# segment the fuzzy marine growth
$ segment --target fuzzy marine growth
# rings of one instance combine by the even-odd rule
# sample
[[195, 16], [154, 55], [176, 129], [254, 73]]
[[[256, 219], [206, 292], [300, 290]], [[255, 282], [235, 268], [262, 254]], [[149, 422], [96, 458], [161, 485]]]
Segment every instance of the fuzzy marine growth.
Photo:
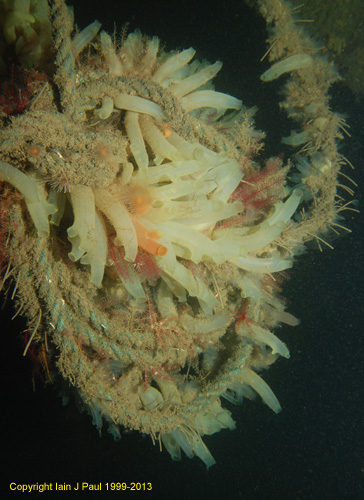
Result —
[[[100, 430], [105, 420], [116, 438], [119, 434], [119, 425], [144, 432], [161, 441], [174, 459], [180, 459], [181, 449], [190, 457], [197, 455], [209, 466], [215, 462], [200, 437], [235, 425], [229, 411], [221, 407], [221, 396], [235, 403], [256, 393], [276, 412], [280, 411], [279, 401], [258, 373], [281, 356], [289, 358], [288, 349], [272, 332], [281, 321], [294, 325], [298, 321], [285, 311], [276, 284], [280, 273], [292, 266], [294, 252], [308, 236], [294, 215], [303, 198], [304, 189], [285, 186], [286, 169], [279, 158], [270, 159], [261, 169], [253, 156], [261, 147], [262, 133], [253, 129], [252, 110], [245, 109], [240, 100], [214, 90], [211, 81], [223, 64], [198, 62], [193, 48], [171, 53], [161, 51], [158, 37], [149, 38], [136, 31], [116, 46], [96, 21], [71, 39], [72, 24], [63, 2], [56, 2], [50, 16], [53, 24], [57, 70], [52, 85], [46, 81], [25, 113], [3, 123], [0, 171], [2, 187], [1, 218], [6, 220], [7, 234], [1, 240], [8, 264], [3, 279], [14, 278], [17, 305], [28, 318], [31, 335], [26, 346], [38, 343], [45, 352], [52, 347], [56, 353], [56, 368], [78, 390]], [[93, 49], [83, 51], [93, 39]], [[305, 200], [315, 197], [306, 190]], [[295, 69], [308, 71], [302, 63]]]

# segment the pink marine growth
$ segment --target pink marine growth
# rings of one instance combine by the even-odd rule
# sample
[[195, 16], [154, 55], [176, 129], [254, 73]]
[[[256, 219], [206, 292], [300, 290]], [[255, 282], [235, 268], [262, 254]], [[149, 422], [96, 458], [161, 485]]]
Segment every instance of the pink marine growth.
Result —
[[30, 71], [25, 69], [12, 66], [9, 77], [9, 79], [1, 84], [0, 103], [0, 114], [1, 112], [8, 116], [20, 115], [25, 112], [30, 107], [35, 95], [38, 94], [39, 85], [43, 85], [47, 79], [45, 75], [33, 70]]
[[[111, 241], [110, 237], [110, 256], [115, 265], [120, 276], [127, 281], [133, 281], [133, 277], [136, 274], [142, 283], [146, 282], [153, 283], [161, 274], [161, 270], [157, 264], [153, 256], [140, 248], [139, 249], [134, 263], [125, 260], [125, 249], [121, 246], [117, 246]], [[113, 233], [112, 237], [115, 236]]]
[[266, 163], [265, 167], [258, 171], [247, 175], [231, 195], [231, 201], [242, 201], [247, 209], [252, 209], [256, 215], [268, 209], [282, 197], [285, 180], [286, 168], [282, 168], [282, 157], [270, 158]]

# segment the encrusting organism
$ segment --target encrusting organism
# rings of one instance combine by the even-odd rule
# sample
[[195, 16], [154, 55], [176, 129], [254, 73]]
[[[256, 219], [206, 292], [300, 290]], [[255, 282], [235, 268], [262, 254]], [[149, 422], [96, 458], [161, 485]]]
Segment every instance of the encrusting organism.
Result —
[[53, 1], [47, 16], [53, 35], [55, 73], [37, 80], [29, 106], [11, 117], [3, 103], [0, 159], [2, 284], [16, 283], [13, 295], [18, 310], [29, 319], [26, 352], [36, 352], [49, 380], [57, 370], [78, 391], [99, 430], [106, 421], [113, 436], [119, 437], [119, 425], [146, 433], [165, 447], [173, 459], [197, 455], [208, 467], [215, 463], [201, 436], [236, 427], [230, 412], [221, 405], [224, 398], [236, 404], [257, 394], [275, 412], [281, 411], [278, 400], [260, 373], [279, 357], [289, 358], [288, 348], [273, 332], [281, 322], [294, 326], [298, 321], [286, 309], [280, 293], [284, 271], [292, 267], [294, 257], [311, 238], [323, 242], [326, 229], [338, 225], [339, 212], [346, 206], [336, 192], [338, 171], [344, 160], [335, 147], [344, 125], [342, 119], [329, 109], [327, 91], [338, 75], [294, 21], [294, 12], [281, 0], [261, 0], [258, 4], [268, 23], [274, 23], [269, 54], [272, 65], [262, 76], [264, 83], [288, 73], [282, 105], [300, 128], [283, 141], [301, 152], [288, 163], [278, 156], [259, 165], [256, 154], [263, 147], [264, 133], [253, 128], [254, 109], [246, 109], [240, 100], [215, 90], [211, 82], [223, 64], [198, 61], [193, 48], [168, 53], [161, 49], [158, 37], [148, 38], [136, 30], [115, 44], [97, 21], [72, 37], [73, 20], [63, 1]]

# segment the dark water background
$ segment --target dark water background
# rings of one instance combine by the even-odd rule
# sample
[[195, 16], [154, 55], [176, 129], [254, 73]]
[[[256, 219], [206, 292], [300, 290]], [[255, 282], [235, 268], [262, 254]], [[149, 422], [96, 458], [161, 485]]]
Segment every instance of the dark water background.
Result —
[[[30, 362], [23, 358], [19, 333], [26, 325], [19, 317], [11, 323], [12, 309], [7, 305], [1, 316], [2, 345], [0, 363], [2, 402], [2, 435], [4, 491], [9, 492], [8, 483], [79, 482], [152, 482], [153, 492], [132, 492], [135, 497], [168, 499], [177, 496], [185, 499], [304, 500], [338, 499], [359, 500], [364, 498], [364, 452], [363, 361], [364, 357], [363, 214], [352, 215], [348, 212], [345, 223], [353, 232], [333, 241], [334, 251], [313, 249], [297, 259], [284, 293], [289, 302], [288, 310], [301, 319], [301, 325], [295, 328], [282, 327], [277, 334], [290, 348], [291, 360], [279, 360], [264, 376], [280, 401], [283, 411], [277, 416], [259, 401], [245, 401], [242, 407], [234, 407], [224, 402], [238, 424], [234, 432], [226, 430], [204, 440], [218, 463], [208, 471], [198, 458], [173, 462], [166, 451], [160, 453], [149, 438], [136, 433], [124, 434], [118, 443], [105, 431], [100, 438], [89, 416], [79, 412], [75, 404], [63, 406], [55, 388], [32, 390]], [[278, 108], [277, 92], [282, 82], [260, 85], [259, 76], [269, 64], [258, 62], [265, 50], [265, 23], [240, 2], [196, 3], [143, 2], [93, 1], [74, 1], [76, 18], [81, 28], [98, 18], [108, 32], [128, 21], [130, 32], [138, 27], [146, 34], [159, 36], [167, 49], [195, 47], [199, 59], [220, 60], [225, 64], [215, 82], [217, 89], [242, 99], [245, 105], [258, 105], [257, 126], [269, 133], [268, 149], [272, 155], [282, 152], [280, 140], [292, 127]], [[363, 107], [344, 86], [333, 88], [332, 108], [347, 114], [352, 136], [342, 147], [342, 151], [356, 167], [356, 171], [344, 170], [359, 183], [355, 197], [363, 203], [364, 167], [364, 130]], [[93, 498], [123, 497], [124, 492], [108, 493], [104, 490], [79, 496]], [[53, 497], [69, 497], [69, 493], [56, 492]]]

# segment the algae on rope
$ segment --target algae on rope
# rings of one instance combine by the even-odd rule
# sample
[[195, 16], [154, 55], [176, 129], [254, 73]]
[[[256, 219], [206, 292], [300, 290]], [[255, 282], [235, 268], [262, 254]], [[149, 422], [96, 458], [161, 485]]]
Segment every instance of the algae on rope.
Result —
[[281, 158], [272, 158], [260, 166], [255, 155], [263, 146], [264, 133], [254, 129], [254, 110], [245, 108], [240, 100], [214, 90], [212, 80], [222, 65], [198, 61], [192, 48], [177, 52], [164, 52], [157, 37], [148, 38], [137, 30], [116, 44], [96, 21], [74, 36], [72, 18], [63, 1], [53, 1], [48, 19], [53, 31], [55, 72], [35, 85], [33, 99], [25, 113], [11, 117], [2, 114], [0, 169], [2, 196], [4, 282], [17, 284], [13, 300], [27, 318], [30, 334], [26, 348], [54, 352], [54, 367], [46, 365], [47, 372], [59, 371], [78, 391], [99, 430], [105, 421], [114, 435], [119, 436], [119, 425], [147, 433], [161, 442], [173, 458], [199, 456], [209, 467], [215, 461], [200, 437], [236, 427], [229, 411], [222, 406], [222, 398], [237, 403], [257, 393], [275, 413], [281, 410], [277, 397], [258, 373], [280, 357], [290, 358], [288, 348], [272, 332], [280, 323], [297, 324], [277, 291], [277, 282], [309, 239], [324, 243], [324, 232], [338, 226], [337, 217], [347, 205], [336, 193], [338, 171], [344, 160], [335, 147], [345, 128], [344, 119], [329, 109], [328, 89], [338, 74], [294, 20], [295, 13], [281, 0], [258, 1], [263, 16], [276, 26], [269, 39], [271, 68], [262, 74], [264, 85], [288, 72], [282, 106], [299, 127], [283, 140], [299, 150], [285, 165]]

